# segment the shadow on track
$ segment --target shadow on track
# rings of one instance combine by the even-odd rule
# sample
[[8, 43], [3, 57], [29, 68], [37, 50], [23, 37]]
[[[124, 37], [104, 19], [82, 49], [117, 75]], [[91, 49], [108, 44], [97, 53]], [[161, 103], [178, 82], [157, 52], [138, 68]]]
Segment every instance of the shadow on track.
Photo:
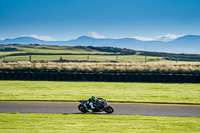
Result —
[[[86, 114], [90, 114], [88, 113], [83, 113], [79, 112], [81, 113], [63, 113], [63, 115], [76, 114], [84, 114], [82, 115]], [[97, 112], [91, 114], [96, 115], [111, 115], [113, 114], [103, 113], [95, 113]]]

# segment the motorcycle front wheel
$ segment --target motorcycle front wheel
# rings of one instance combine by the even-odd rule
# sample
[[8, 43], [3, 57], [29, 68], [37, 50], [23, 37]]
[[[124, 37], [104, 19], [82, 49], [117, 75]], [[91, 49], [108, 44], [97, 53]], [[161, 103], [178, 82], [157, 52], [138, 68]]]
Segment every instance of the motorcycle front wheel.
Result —
[[87, 111], [83, 105], [81, 103], [78, 107], [78, 108], [81, 112], [86, 113]]
[[103, 110], [107, 113], [113, 113], [114, 111], [114, 109], [110, 106], [106, 108]]

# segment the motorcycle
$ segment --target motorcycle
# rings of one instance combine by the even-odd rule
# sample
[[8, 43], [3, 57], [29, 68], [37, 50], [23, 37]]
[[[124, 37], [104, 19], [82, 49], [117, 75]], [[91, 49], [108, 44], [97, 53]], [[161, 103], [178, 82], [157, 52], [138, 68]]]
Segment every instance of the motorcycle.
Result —
[[[95, 109], [93, 109], [93, 112], [101, 112], [105, 111], [106, 113], [110, 113], [109, 114], [114, 112], [114, 109], [110, 106], [109, 106], [107, 101], [103, 99], [98, 99], [96, 103], [97, 104], [94, 104]], [[86, 101], [87, 100], [82, 100], [78, 102], [82, 103], [78, 106], [78, 108], [81, 112], [86, 113], [88, 112], [85, 106], [84, 105]], [[87, 106], [88, 109], [90, 109], [90, 106]]]

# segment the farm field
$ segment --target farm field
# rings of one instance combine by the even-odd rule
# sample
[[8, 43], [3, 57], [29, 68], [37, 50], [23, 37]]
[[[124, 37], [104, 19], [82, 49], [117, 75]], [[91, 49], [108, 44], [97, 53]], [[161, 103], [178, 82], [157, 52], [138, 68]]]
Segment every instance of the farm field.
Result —
[[[129, 115], [131, 116], [113, 115], [97, 115], [83, 114], [85, 115], [77, 114], [67, 114], [69, 115], [61, 114], [32, 114], [6, 113], [2, 113], [0, 116], [0, 132], [7, 133], [13, 132], [17, 133], [26, 132], [33, 133], [38, 132], [43, 133], [50, 132], [54, 133], [60, 132], [58, 133], [67, 132], [124, 132], [163, 132], [167, 133], [176, 132], [186, 132], [195, 133], [200, 131], [200, 118], [190, 117], [169, 117], [149, 116]], [[95, 125], [96, 126], [90, 126]]]
[[92, 53], [90, 54], [99, 53], [108, 53], [106, 52], [102, 52], [94, 50], [78, 48], [74, 48], [65, 46], [56, 46], [40, 45], [7, 45], [7, 46], [5, 45], [1, 46], [0, 44], [0, 48], [9, 47], [16, 48], [16, 51], [6, 52], [1, 52], [0, 56], [1, 55], [6, 55], [14, 53]]
[[22, 51], [16, 51], [14, 52], [0, 52], [0, 56], [11, 55], [9, 54], [22, 53], [26, 53]]
[[[0, 61], [17, 61], [15, 62], [22, 61], [29, 61], [29, 56], [22, 55], [16, 56], [9, 56], [10, 54], [21, 53], [34, 53], [57, 54], [62, 54], [63, 52], [63, 55], [32, 55], [32, 61], [44, 61], [59, 60], [61, 56], [63, 58], [61, 59], [70, 60], [88, 60], [88, 55], [64, 55], [65, 53], [78, 54], [107, 54], [105, 55], [90, 55], [89, 57], [89, 61], [98, 61], [105, 62], [109, 61], [128, 62], [144, 62], [145, 58], [144, 56], [138, 55], [120, 55], [120, 52], [103, 52], [107, 50], [113, 49], [118, 51], [120, 50], [124, 52], [123, 49], [111, 48], [104, 49], [104, 51], [99, 51], [88, 47], [83, 47], [79, 46], [75, 47], [59, 46], [55, 46], [35, 45], [7, 45], [9, 46], [4, 45], [0, 46], [5, 49], [6, 48], [10, 47], [14, 49], [14, 51], [7, 52], [5, 51], [0, 53], [1, 56], [6, 55], [8, 56], [5, 59], [3, 58], [0, 59]], [[154, 57], [148, 56], [148, 59], [162, 59], [162, 57]], [[116, 54], [119, 56], [118, 57], [111, 55], [109, 57], [109, 54]]]
[[[99, 61], [103, 62], [112, 61], [117, 61], [121, 63], [129, 63], [140, 62], [144, 62], [145, 57], [140, 55], [117, 55], [119, 56], [113, 55], [89, 55], [89, 61]], [[83, 60], [87, 61], [88, 59], [88, 55], [32, 55], [32, 61], [38, 61], [38, 62], [42, 60], [42, 61], [46, 61], [59, 60], [61, 56], [63, 60], [76, 60], [78, 61]], [[5, 58], [6, 61], [29, 61], [29, 56], [10, 56]], [[160, 57], [154, 57], [148, 56], [148, 59], [163, 59]], [[5, 59], [0, 59], [2, 61]]]
[[90, 51], [75, 49], [74, 50], [66, 49], [62, 48], [64, 49], [59, 48], [61, 49], [35, 49], [31, 48], [33, 49], [24, 49], [23, 51], [26, 53], [91, 53], [89, 54], [102, 53], [102, 54], [107, 52], [101, 52], [93, 50], [94, 51]]
[[[89, 60], [88, 59], [88, 55], [32, 55], [32, 61], [38, 61], [36, 62], [45, 61], [59, 60], [61, 56], [63, 60], [75, 60], [79, 61], [83, 60], [88, 61], [99, 61], [104, 62], [113, 61], [117, 61], [120, 63], [131, 63], [150, 64], [155, 64], [162, 65], [162, 64], [166, 65], [177, 64], [175, 65], [183, 64], [200, 65], [200, 62], [184, 61], [177, 61], [179, 62], [167, 60], [162, 60], [162, 57], [147, 56], [146, 60], [147, 60], [147, 62], [145, 63], [145, 56], [139, 55], [117, 55], [119, 56], [113, 55], [89, 55]], [[25, 62], [28, 62], [30, 56], [9, 56], [5, 58], [6, 61]], [[156, 60], [156, 59], [159, 61], [148, 61], [153, 59]], [[1, 58], [0, 60], [1, 62], [5, 59], [3, 58]], [[11, 54], [10, 52], [6, 52], [7, 54]], [[15, 53], [19, 53], [21, 52], [17, 52]]]
[[[181, 64], [179, 63], [186, 64], [199, 64], [198, 59], [199, 61], [199, 55], [190, 55], [188, 54], [184, 55], [169, 53], [165, 53], [147, 52], [147, 56], [145, 57], [146, 52], [144, 51], [136, 51], [129, 49], [123, 49], [111, 47], [102, 47], [80, 46], [65, 46], [43, 45], [34, 44], [26, 45], [13, 44], [13, 45], [9, 44], [11, 45], [0, 45], [0, 57], [1, 55], [0, 61], [14, 61], [18, 62], [25, 61], [29, 61], [29, 56], [27, 55], [22, 55], [8, 56], [11, 54], [21, 53], [28, 54], [33, 53], [42, 54], [58, 54], [57, 55], [53, 55], [32, 55], [32, 61], [44, 61], [59, 60], [61, 56], [62, 56], [63, 59], [70, 60], [88, 60], [88, 56], [86, 55], [65, 55], [64, 54], [69, 53], [74, 54], [95, 54], [89, 56], [89, 61], [97, 61], [104, 62], [113, 61], [117, 61], [120, 63], [144, 63], [146, 58], [147, 63], [172, 64], [176, 63], [177, 64]], [[177, 56], [178, 62], [174, 60]], [[96, 54], [106, 54], [104, 55], [94, 55]], [[110, 55], [109, 57], [109, 54], [117, 54], [115, 55]], [[7, 56], [4, 60], [3, 56]], [[191, 60], [189, 61], [184, 61], [186, 60]], [[58, 55], [59, 54], [62, 54], [64, 55]], [[167, 60], [165, 59], [168, 58]]]
[[200, 84], [190, 84], [166, 83], [120, 83], [108, 82], [110, 83], [102, 82], [64, 82], [42, 81], [0, 81], [0, 100], [54, 100], [73, 101], [77, 101], [87, 99], [93, 95], [107, 99], [108, 101], [121, 102], [137, 102], [158, 103], [181, 103], [200, 104]]

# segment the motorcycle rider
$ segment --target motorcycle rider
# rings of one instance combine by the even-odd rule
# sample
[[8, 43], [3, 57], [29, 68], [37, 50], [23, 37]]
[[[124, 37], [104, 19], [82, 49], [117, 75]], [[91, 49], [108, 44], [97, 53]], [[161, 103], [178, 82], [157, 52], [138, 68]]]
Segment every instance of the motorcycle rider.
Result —
[[[85, 102], [84, 105], [89, 113], [92, 113], [93, 111], [94, 108], [95, 110], [94, 104], [96, 104], [98, 99], [102, 99], [103, 98], [98, 98], [94, 96], [93, 96]], [[88, 107], [89, 105], [91, 109], [88, 109]]]

